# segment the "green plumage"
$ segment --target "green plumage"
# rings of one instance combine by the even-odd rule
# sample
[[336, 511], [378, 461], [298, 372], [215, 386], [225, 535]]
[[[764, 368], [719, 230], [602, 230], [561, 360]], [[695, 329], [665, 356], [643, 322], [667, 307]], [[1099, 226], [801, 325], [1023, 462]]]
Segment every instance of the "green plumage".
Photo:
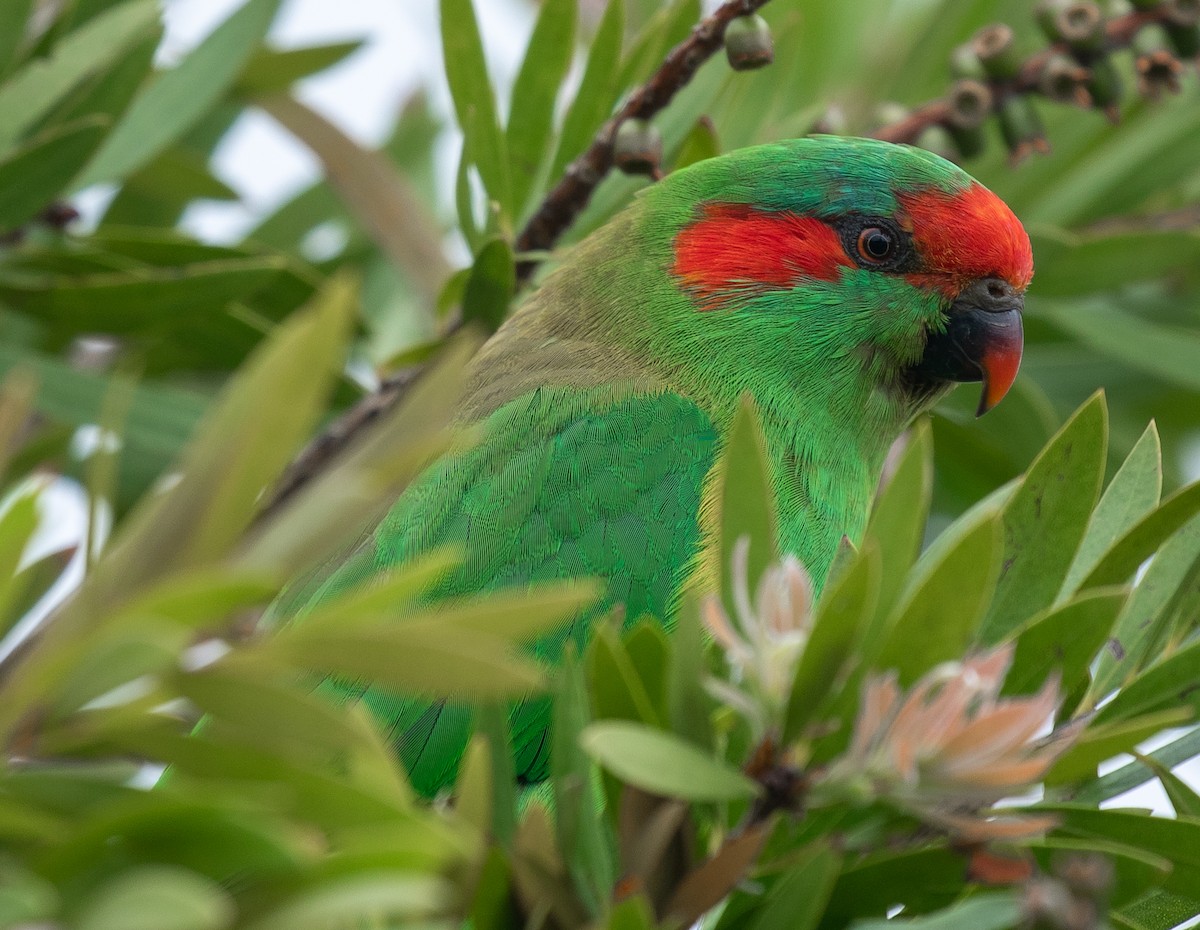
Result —
[[[444, 597], [573, 576], [599, 576], [609, 582], [605, 601], [535, 646], [538, 655], [553, 663], [568, 638], [583, 646], [591, 620], [620, 603], [631, 621], [648, 612], [668, 623], [681, 585], [703, 560], [705, 484], [742, 393], [752, 394], [761, 413], [779, 504], [780, 549], [798, 554], [819, 581], [843, 535], [860, 536], [885, 453], [904, 425], [929, 398], [908, 399], [894, 389], [898, 371], [920, 353], [925, 330], [941, 313], [939, 300], [898, 278], [849, 267], [839, 281], [812, 281], [747, 297], [727, 310], [702, 313], [671, 274], [674, 238], [705, 203], [742, 203], [805, 215], [892, 214], [896, 190], [957, 189], [970, 182], [957, 168], [926, 152], [860, 140], [807, 139], [753, 149], [700, 163], [650, 187], [631, 207], [579, 246], [485, 347], [475, 360], [460, 419], [485, 424], [481, 443], [435, 462], [395, 505], [373, 537], [372, 548], [321, 589], [326, 593], [451, 541], [465, 545], [466, 561], [432, 595]], [[470, 731], [467, 709], [383, 693], [364, 684], [334, 686], [342, 695], [361, 697], [386, 725], [418, 789], [430, 794], [450, 784]], [[531, 783], [547, 776], [547, 702], [531, 699], [512, 708], [517, 775]]]

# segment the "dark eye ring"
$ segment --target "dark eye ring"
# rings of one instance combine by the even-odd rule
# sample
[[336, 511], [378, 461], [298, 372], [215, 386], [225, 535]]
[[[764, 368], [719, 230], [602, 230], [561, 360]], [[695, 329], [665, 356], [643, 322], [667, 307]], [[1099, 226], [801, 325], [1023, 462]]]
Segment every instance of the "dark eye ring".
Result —
[[899, 243], [892, 232], [879, 226], [867, 226], [860, 231], [857, 241], [857, 251], [860, 258], [870, 264], [882, 264], [887, 262], [895, 256], [899, 247]]

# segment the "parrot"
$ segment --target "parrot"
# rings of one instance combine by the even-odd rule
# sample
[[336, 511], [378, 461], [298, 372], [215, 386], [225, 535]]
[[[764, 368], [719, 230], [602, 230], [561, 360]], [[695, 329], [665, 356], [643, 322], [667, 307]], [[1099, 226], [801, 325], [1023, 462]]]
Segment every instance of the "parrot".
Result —
[[[390, 509], [358, 556], [334, 571], [314, 597], [328, 597], [445, 544], [459, 544], [465, 556], [429, 596], [450, 598], [574, 577], [601, 579], [604, 597], [531, 648], [550, 667], [570, 641], [583, 648], [592, 622], [618, 608], [629, 622], [648, 615], [669, 626], [682, 592], [711, 561], [713, 472], [744, 394], [757, 406], [777, 515], [777, 551], [799, 557], [818, 588], [844, 537], [860, 541], [888, 450], [910, 422], [958, 382], [982, 382], [979, 415], [997, 404], [1014, 382], [1021, 359], [1023, 299], [1033, 273], [1032, 246], [1020, 222], [1003, 201], [950, 161], [919, 148], [860, 138], [811, 136], [738, 150], [682, 167], [642, 190], [629, 206], [577, 245], [476, 353], [455, 419], [481, 428], [483, 439], [434, 460]], [[417, 790], [429, 797], [451, 786], [471, 732], [470, 706], [391, 693], [366, 682], [336, 682], [338, 699], [362, 701], [382, 724]], [[519, 784], [534, 787], [549, 774], [550, 699], [530, 696], [508, 709], [514, 767]]]

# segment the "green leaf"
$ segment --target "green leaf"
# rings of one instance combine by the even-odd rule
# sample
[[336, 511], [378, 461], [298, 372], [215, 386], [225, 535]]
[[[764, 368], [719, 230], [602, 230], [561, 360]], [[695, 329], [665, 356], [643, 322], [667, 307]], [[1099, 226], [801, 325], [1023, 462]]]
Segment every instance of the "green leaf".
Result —
[[[29, 542], [40, 522], [39, 495], [28, 491], [7, 504], [0, 516], [0, 616], [4, 615], [12, 599], [19, 593], [17, 586], [20, 577], [18, 567]], [[0, 634], [5, 631], [0, 627]]]
[[1107, 413], [1102, 395], [1097, 394], [1075, 413], [1032, 464], [1020, 486], [1004, 509], [1004, 543], [1003, 566], [992, 605], [983, 625], [982, 639], [987, 643], [995, 643], [1053, 601], [1074, 558], [1100, 491], [1107, 445]]
[[1145, 560], [1155, 553], [1162, 543], [1200, 511], [1200, 481], [1182, 489], [1169, 497], [1124, 533], [1105, 553], [1080, 586], [1081, 589], [1118, 584], [1127, 581]]
[[524, 205], [545, 155], [551, 133], [556, 98], [572, 61], [575, 43], [577, 0], [545, 0], [541, 9], [513, 87], [507, 135], [507, 143], [512, 172], [515, 205], [519, 209]]
[[849, 567], [833, 577], [817, 604], [811, 633], [801, 657], [789, 698], [783, 734], [785, 744], [799, 737], [821, 708], [859, 645], [863, 631], [873, 613], [881, 573], [877, 548], [873, 545], [856, 553]]
[[1171, 728], [1187, 722], [1194, 714], [1190, 707], [1178, 707], [1125, 720], [1091, 726], [1058, 758], [1046, 775], [1046, 784], [1056, 786], [1094, 777], [1098, 764], [1121, 753], [1128, 752], [1142, 742]]
[[1156, 890], [1144, 898], [1125, 908], [1122, 912], [1110, 914], [1109, 919], [1118, 930], [1171, 930], [1184, 925], [1200, 913], [1200, 902], [1193, 898]]
[[1187, 706], [1200, 711], [1200, 689], [1196, 688], [1196, 670], [1200, 665], [1200, 642], [1194, 642], [1149, 667], [1119, 692], [1114, 699], [1099, 710], [1095, 719], [1097, 723], [1131, 718], [1170, 706]]
[[580, 734], [580, 743], [589, 755], [623, 781], [655, 794], [691, 801], [728, 801], [749, 799], [759, 794], [759, 787], [742, 773], [675, 736], [640, 724], [623, 721], [604, 721], [589, 725]]
[[488, 195], [500, 204], [503, 213], [511, 212], [512, 200], [505, 139], [500, 127], [479, 29], [471, 0], [440, 0], [441, 35], [446, 74], [459, 124], [464, 133], [464, 145], [470, 161], [477, 167]]
[[553, 706], [552, 746], [550, 755], [551, 775], [558, 846], [564, 853], [572, 879], [578, 891], [593, 912], [598, 912], [611, 891], [616, 876], [610, 839], [604, 828], [605, 820], [597, 814], [596, 807], [594, 767], [578, 739], [589, 720], [586, 691], [580, 665], [572, 650], [568, 650], [556, 672], [558, 685]]
[[1167, 767], [1161, 764], [1153, 758], [1133, 751], [1134, 757], [1153, 772], [1162, 785], [1178, 817], [1200, 819], [1200, 795]]
[[81, 930], [219, 930], [232, 926], [236, 913], [233, 900], [218, 884], [194, 872], [166, 866], [147, 866], [132, 870], [106, 883], [102, 890], [84, 904], [76, 925]]
[[282, 0], [247, 0], [177, 66], [163, 73], [137, 97], [75, 185], [78, 190], [99, 182], [123, 179], [151, 161], [190, 131], [221, 101], [261, 42]]
[[[1096, 805], [1133, 789], [1153, 778], [1155, 773], [1140, 762], [1134, 761], [1082, 787], [1076, 794], [1076, 800]], [[1200, 754], [1200, 727], [1191, 730], [1146, 755], [1160, 764], [1169, 767], [1178, 765]]]
[[334, 925], [364, 926], [379, 922], [386, 926], [393, 920], [400, 924], [419, 923], [450, 908], [453, 898], [450, 887], [439, 877], [414, 871], [380, 869], [335, 877], [317, 886], [292, 895], [284, 903], [260, 918], [245, 925], [247, 930], [325, 930]]
[[779, 877], [773, 884], [754, 917], [747, 925], [747, 930], [774, 930], [785, 927], [789, 930], [811, 930], [818, 926], [841, 867], [840, 858], [826, 846], [821, 846], [811, 855]]
[[586, 653], [586, 664], [592, 692], [594, 716], [640, 721], [655, 726], [662, 725], [659, 713], [613, 624], [606, 624], [596, 631]]
[[704, 746], [711, 745], [712, 737], [711, 711], [714, 701], [704, 689], [703, 683], [707, 670], [705, 662], [705, 638], [698, 600], [693, 593], [685, 591], [672, 635], [666, 686], [669, 720], [672, 731], [693, 743]]
[[1035, 315], [1049, 320], [1084, 346], [1101, 353], [1136, 370], [1192, 391], [1200, 390], [1200, 371], [1193, 362], [1200, 352], [1200, 338], [1194, 329], [1160, 324], [1149, 319], [1126, 312], [1113, 297], [1105, 296], [1070, 302], [1038, 302]]
[[385, 628], [354, 629], [338, 632], [319, 630], [300, 624], [283, 631], [259, 648], [267, 658], [311, 671], [364, 680], [405, 693], [432, 697], [469, 699], [519, 697], [545, 686], [541, 666], [518, 655], [508, 639], [460, 629], [399, 624]]
[[1169, 860], [1123, 844], [1101, 841], [1093, 838], [1078, 840], [1052, 836], [1033, 841], [1031, 847], [1043, 872], [1052, 873], [1055, 865], [1065, 855], [1102, 855], [1113, 865], [1116, 875], [1109, 897], [1110, 908], [1122, 906], [1138, 898], [1159, 885], [1172, 868]]
[[1179, 818], [1174, 820], [1114, 809], [1098, 810], [1091, 807], [1072, 804], [1041, 804], [1035, 810], [1057, 814], [1062, 821], [1057, 833], [1087, 838], [1096, 837], [1140, 849], [1170, 861], [1174, 867], [1162, 883], [1165, 890], [1189, 896], [1200, 886], [1200, 821]]
[[480, 322], [488, 333], [495, 332], [504, 321], [516, 289], [515, 258], [510, 244], [505, 239], [495, 238], [486, 243], [479, 252], [466, 282], [462, 303], [463, 319]]
[[937, 560], [923, 559], [911, 574], [908, 588], [896, 609], [896, 619], [890, 623], [890, 632], [873, 664], [877, 670], [897, 670], [900, 685], [907, 688], [935, 665], [960, 658], [976, 635], [979, 623], [989, 606], [999, 573], [1002, 548], [1002, 516], [998, 514], [982, 521]]
[[1177, 606], [1200, 575], [1200, 515], [1188, 522], [1167, 541], [1155, 556], [1145, 574], [1134, 588], [1112, 631], [1109, 648], [1100, 655], [1092, 684], [1083, 700], [1083, 709], [1089, 709], [1111, 691], [1120, 687], [1154, 658], [1153, 650], [1168, 631]]
[[625, 0], [609, 0], [593, 40], [579, 88], [563, 122], [558, 145], [551, 167], [549, 176], [554, 179], [559, 178], [570, 161], [582, 154], [595, 132], [611, 113], [618, 93], [617, 78], [625, 27]]
[[36, 137], [28, 143], [13, 150], [0, 161], [0, 229], [11, 230], [21, 226], [50, 204], [64, 190], [103, 137], [106, 122], [101, 118], [90, 118], [55, 128]]
[[933, 482], [932, 437], [928, 422], [923, 420], [910, 433], [894, 472], [880, 493], [872, 509], [864, 540], [864, 546], [873, 540], [878, 547], [883, 570], [872, 630], [881, 630], [905, 586], [909, 571], [919, 554], [929, 509]]
[[720, 146], [714, 125], [709, 117], [702, 116], [684, 138], [680, 145], [679, 151], [675, 159], [674, 170], [679, 170], [693, 164], [716, 156], [720, 154]]
[[930, 915], [907, 919], [902, 917], [894, 919], [856, 921], [851, 926], [853, 930], [944, 930], [961, 930], [968, 927], [972, 930], [1005, 930], [1020, 923], [1023, 912], [1022, 903], [1015, 892], [984, 894], [969, 898], [958, 904]]
[[1183, 230], [1142, 230], [1115, 234], [1079, 236], [1056, 229], [1034, 227], [1031, 234], [1038, 265], [1037, 283], [1032, 289], [1036, 298], [1033, 302], [1034, 316], [1041, 311], [1043, 297], [1056, 298], [1077, 296], [1082, 293], [1106, 291], [1110, 293], [1137, 281], [1160, 277], [1169, 271], [1195, 265], [1200, 258], [1200, 234]]
[[131, 0], [103, 12], [59, 42], [48, 57], [32, 59], [0, 86], [0, 152], [6, 152], [86, 78], [102, 73], [139, 43], [157, 27], [159, 5], [153, 0]]
[[734, 550], [744, 536], [749, 544], [745, 583], [750, 591], [754, 591], [763, 572], [777, 558], [776, 511], [765, 440], [757, 410], [750, 395], [743, 394], [718, 465], [719, 535], [719, 572], [721, 596], [730, 614], [734, 613]]
[[1087, 529], [1058, 598], [1064, 600], [1079, 589], [1081, 583], [1122, 535], [1159, 504], [1162, 484], [1162, 454], [1156, 425], [1151, 422], [1104, 492], [1089, 522]]
[[882, 919], [890, 908], [902, 903], [910, 914], [921, 914], [949, 904], [961, 895], [963, 884], [963, 863], [960, 855], [944, 847], [926, 847], [921, 849], [870, 854], [845, 867], [836, 884], [824, 919], [826, 926], [846, 926], [852, 919], [876, 915]]
[[326, 70], [340, 63], [363, 47], [365, 40], [352, 40], [342, 42], [282, 50], [267, 46], [259, 48], [247, 62], [236, 83], [236, 92], [248, 96], [254, 96], [287, 91], [296, 82]]
[[17, 56], [25, 37], [27, 23], [37, 0], [11, 0], [0, 5], [0, 77], [4, 74]]
[[1094, 589], [1042, 613], [1012, 635], [1016, 642], [1013, 660], [1005, 680], [1003, 693], [1007, 695], [1028, 694], [1038, 690], [1050, 675], [1056, 671], [1061, 675], [1061, 693], [1071, 694], [1083, 684], [1091, 662], [1107, 639], [1109, 631], [1127, 597], [1124, 589]]
[[518, 813], [517, 790], [512, 743], [507, 708], [494, 703], [488, 703], [478, 710], [478, 732], [488, 740], [491, 769], [491, 792], [492, 830], [496, 840], [510, 848], [516, 834]]

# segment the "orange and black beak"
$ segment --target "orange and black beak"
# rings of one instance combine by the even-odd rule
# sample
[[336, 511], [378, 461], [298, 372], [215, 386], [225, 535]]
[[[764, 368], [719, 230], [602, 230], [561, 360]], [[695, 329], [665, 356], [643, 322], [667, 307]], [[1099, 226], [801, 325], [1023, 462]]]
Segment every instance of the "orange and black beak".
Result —
[[922, 358], [915, 367], [915, 371], [924, 376], [945, 381], [966, 382], [982, 381], [982, 393], [976, 416], [982, 416], [1003, 398], [1014, 382], [1020, 365], [1023, 347], [1022, 312], [1024, 303], [1023, 294], [1001, 278], [984, 278], [976, 281], [962, 290], [950, 307], [943, 331], [929, 334]]

